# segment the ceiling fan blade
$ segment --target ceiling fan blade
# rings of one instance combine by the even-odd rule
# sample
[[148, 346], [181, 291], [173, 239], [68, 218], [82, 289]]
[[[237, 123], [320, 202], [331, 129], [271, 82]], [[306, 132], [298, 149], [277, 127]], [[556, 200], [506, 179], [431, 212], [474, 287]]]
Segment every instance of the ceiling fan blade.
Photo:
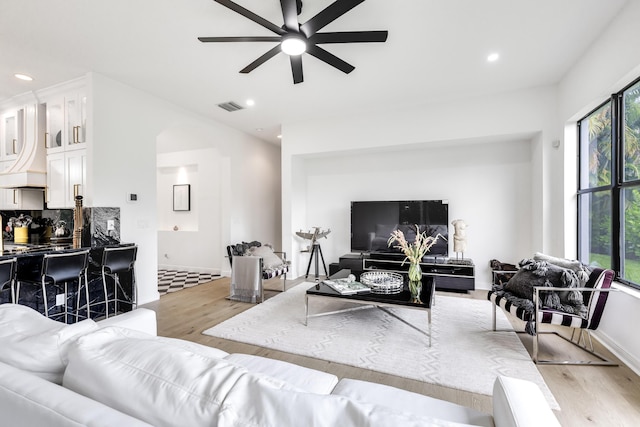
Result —
[[365, 1], [366, 0], [337, 0], [316, 15], [300, 26], [301, 31], [309, 38], [322, 28], [335, 20], [356, 6]]
[[297, 84], [303, 82], [302, 56], [303, 55], [298, 55], [294, 56], [290, 56], [292, 72], [294, 84]]
[[220, 4], [236, 12], [277, 34], [282, 35], [286, 34], [286, 31], [283, 29], [243, 7], [229, 0], [213, 0]]
[[202, 42], [281, 42], [281, 36], [241, 36], [239, 37], [198, 37], [198, 40]]
[[240, 69], [240, 73], [246, 74], [252, 71], [256, 68], [264, 63], [276, 55], [281, 52], [280, 45], [277, 45], [258, 58], [254, 61], [241, 70]]
[[296, 0], [280, 0], [282, 12], [284, 20], [284, 25], [287, 30], [297, 32], [299, 31], [299, 24], [297, 15], [298, 15], [297, 11]]
[[388, 31], [351, 31], [347, 32], [340, 32], [318, 33], [309, 38], [309, 41], [315, 44], [338, 43], [355, 43], [378, 42], [385, 42], [388, 35]]
[[347, 74], [354, 70], [355, 67], [342, 60], [334, 55], [323, 49], [314, 45], [312, 45], [307, 47], [307, 53], [342, 71]]

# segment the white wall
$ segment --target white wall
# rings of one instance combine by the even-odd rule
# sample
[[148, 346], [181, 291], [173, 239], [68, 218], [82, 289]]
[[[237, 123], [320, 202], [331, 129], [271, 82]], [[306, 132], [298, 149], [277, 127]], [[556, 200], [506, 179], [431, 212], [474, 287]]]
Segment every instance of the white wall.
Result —
[[[529, 255], [532, 238], [530, 229], [521, 225], [531, 223], [531, 141], [506, 141], [490, 143], [472, 143], [425, 144], [401, 150], [386, 150], [382, 152], [354, 154], [341, 154], [331, 157], [309, 158], [305, 160], [307, 221], [309, 225], [331, 228], [332, 232], [326, 241], [322, 239], [321, 246], [326, 261], [336, 262], [341, 255], [350, 252], [350, 202], [357, 200], [448, 200], [450, 221], [461, 217], [467, 224], [468, 246], [464, 256], [476, 262], [476, 287], [488, 289], [490, 285], [489, 260], [495, 258], [504, 261], [514, 262]], [[453, 228], [450, 224], [449, 252], [453, 255]], [[299, 260], [304, 267], [309, 260], [307, 254]]]
[[[640, 2], [630, 0], [609, 27], [571, 69], [559, 85], [559, 117], [565, 128], [566, 136], [564, 141], [566, 153], [564, 176], [566, 184], [564, 198], [566, 238], [574, 242], [573, 246], [567, 246], [566, 256], [575, 257], [576, 252], [575, 235], [577, 217], [574, 193], [577, 186], [575, 169], [576, 121], [609, 98], [611, 94], [617, 92], [640, 76], [640, 29], [636, 19], [640, 14]], [[596, 333], [601, 340], [640, 375], [640, 340], [634, 326], [640, 324], [640, 291], [631, 290], [627, 292], [618, 292], [611, 295], [600, 326]]]
[[[136, 269], [141, 304], [157, 299], [158, 236], [156, 147], [160, 136], [165, 130], [190, 129], [189, 137], [172, 140], [173, 151], [207, 148], [219, 149], [221, 174], [233, 177], [228, 188], [221, 188], [221, 204], [228, 207], [228, 218], [220, 217], [220, 240], [212, 243], [219, 252], [211, 254], [212, 263], [211, 268], [228, 269], [228, 262], [221, 253], [225, 245], [243, 239], [260, 239], [280, 244], [279, 148], [208, 119], [194, 114], [158, 98], [98, 74], [88, 76], [90, 100], [89, 121], [92, 133], [91, 144], [88, 149], [88, 187], [92, 193], [92, 206], [117, 206], [121, 208], [121, 237], [123, 242], [132, 242], [139, 245]], [[137, 193], [139, 200], [134, 203], [125, 202], [127, 193]], [[202, 249], [194, 246], [184, 249], [189, 254], [201, 253]], [[198, 212], [199, 218], [207, 212]], [[201, 189], [206, 192], [206, 182]]]
[[[217, 148], [190, 150], [158, 154], [157, 192], [158, 236], [158, 268], [220, 274], [223, 251], [220, 246], [223, 206], [228, 206], [228, 202], [222, 203], [220, 190], [222, 185], [229, 185], [229, 176], [220, 176], [221, 170], [219, 165], [220, 157]], [[173, 185], [186, 184], [190, 185], [190, 211], [173, 211]], [[174, 147], [172, 139], [165, 130], [158, 138], [158, 146], [163, 145], [162, 140], [167, 137]], [[228, 216], [228, 209], [224, 208], [224, 214]], [[194, 246], [200, 250], [193, 251]]]
[[[554, 126], [555, 88], [536, 89], [437, 105], [428, 105], [421, 109], [285, 125], [283, 131], [283, 211], [291, 212], [283, 217], [283, 244], [294, 260], [294, 267], [299, 273], [308, 256], [299, 254], [303, 242], [292, 231], [318, 225], [334, 229], [327, 242], [322, 241], [326, 262], [336, 262], [339, 255], [349, 252], [349, 200], [414, 199], [449, 199], [450, 219], [461, 218], [470, 224], [467, 234], [470, 248], [466, 256], [473, 258], [477, 264], [476, 288], [488, 288], [491, 277], [487, 261], [493, 258], [514, 262], [537, 251], [551, 252], [561, 244], [545, 226], [554, 221], [563, 222], [549, 207], [562, 198], [562, 193], [552, 181], [550, 172], [541, 166], [545, 159], [558, 157], [561, 164], [562, 153], [552, 148], [552, 142], [562, 136], [561, 126]], [[418, 181], [420, 185], [403, 185], [403, 173]], [[488, 230], [497, 231], [491, 236]]]

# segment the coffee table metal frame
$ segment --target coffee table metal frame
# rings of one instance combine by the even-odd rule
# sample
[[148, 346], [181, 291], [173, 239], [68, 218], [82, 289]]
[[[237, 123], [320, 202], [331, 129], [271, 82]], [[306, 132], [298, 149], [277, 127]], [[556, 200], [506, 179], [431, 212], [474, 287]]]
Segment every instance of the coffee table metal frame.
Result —
[[[424, 280], [429, 283], [423, 284], [422, 299], [428, 303], [418, 304], [408, 302], [409, 298], [409, 293], [407, 289], [398, 294], [380, 294], [370, 293], [348, 294], [347, 295], [341, 294], [322, 282], [315, 284], [306, 291], [305, 298], [305, 326], [308, 326], [308, 318], [318, 317], [364, 309], [377, 308], [381, 310], [405, 324], [423, 334], [429, 338], [429, 347], [431, 347], [431, 307], [434, 299], [433, 284], [431, 280]], [[362, 306], [348, 308], [326, 312], [309, 314], [309, 301], [310, 297], [316, 298], [339, 299], [352, 303], [359, 304]], [[428, 320], [427, 324], [428, 328], [427, 332], [420, 328], [406, 321], [387, 309], [387, 307], [396, 307], [426, 311]], [[347, 270], [342, 270], [330, 278], [344, 277]]]

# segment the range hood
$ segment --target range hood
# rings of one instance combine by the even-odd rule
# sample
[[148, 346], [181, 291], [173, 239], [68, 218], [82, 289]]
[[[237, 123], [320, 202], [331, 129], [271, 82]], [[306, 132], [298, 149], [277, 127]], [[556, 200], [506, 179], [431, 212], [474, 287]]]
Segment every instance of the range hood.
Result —
[[[11, 188], [15, 189], [26, 188], [39, 188], [44, 189], [47, 183], [46, 164], [46, 148], [43, 141], [39, 141], [38, 135], [44, 135], [46, 115], [46, 106], [43, 104], [32, 104], [18, 111], [24, 125], [24, 132], [22, 132], [22, 147], [18, 149], [17, 157], [9, 167], [0, 173], [0, 188]], [[12, 141], [14, 149], [20, 142]], [[2, 149], [7, 149], [7, 147], [2, 147]]]

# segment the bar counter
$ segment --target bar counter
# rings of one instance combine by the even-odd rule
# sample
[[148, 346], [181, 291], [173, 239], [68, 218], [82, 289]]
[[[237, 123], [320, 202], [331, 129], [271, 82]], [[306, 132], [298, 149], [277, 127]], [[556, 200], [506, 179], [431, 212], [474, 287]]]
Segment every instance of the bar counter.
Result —
[[[42, 244], [16, 244], [4, 241], [4, 250], [0, 252], [0, 260], [16, 258], [17, 262], [16, 271], [16, 282], [22, 282], [41, 283], [42, 277], [42, 270], [44, 254], [50, 253], [64, 253], [89, 250], [87, 277], [89, 283], [90, 295], [91, 300], [103, 300], [102, 272], [102, 260], [105, 247], [116, 247], [129, 246], [133, 244], [121, 244], [93, 247], [84, 247], [77, 249], [72, 248], [71, 243], [65, 244], [52, 243]], [[22, 286], [20, 290], [19, 303], [33, 308], [43, 313], [42, 302], [38, 303], [37, 294], [31, 287]], [[11, 303], [11, 293], [8, 289], [0, 293], [0, 303]], [[70, 302], [75, 300], [77, 289], [77, 283], [69, 287], [67, 298]], [[122, 286], [131, 287], [132, 277], [121, 277]], [[48, 303], [55, 305], [55, 296], [48, 296]], [[100, 317], [100, 312], [92, 313], [91, 318]]]

